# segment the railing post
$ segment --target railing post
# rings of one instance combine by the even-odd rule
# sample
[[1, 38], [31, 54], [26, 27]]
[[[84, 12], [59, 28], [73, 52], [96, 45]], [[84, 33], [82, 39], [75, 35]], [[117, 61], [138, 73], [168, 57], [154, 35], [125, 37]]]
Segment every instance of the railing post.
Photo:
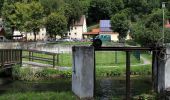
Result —
[[4, 50], [0, 51], [2, 52], [1, 57], [1, 63], [2, 61], [1, 65], [2, 69], [4, 66]]
[[57, 53], [57, 65], [59, 65], [59, 53]]
[[130, 100], [130, 52], [128, 51], [126, 51], [126, 100]]
[[57, 55], [53, 54], [53, 69], [55, 66], [55, 56]]
[[22, 48], [20, 51], [20, 67], [22, 67]]
[[34, 60], [33, 56], [34, 56], [33, 53], [34, 52], [30, 53], [33, 54], [31, 55], [32, 61]]
[[27, 51], [29, 52], [29, 61], [31, 61], [31, 51]]

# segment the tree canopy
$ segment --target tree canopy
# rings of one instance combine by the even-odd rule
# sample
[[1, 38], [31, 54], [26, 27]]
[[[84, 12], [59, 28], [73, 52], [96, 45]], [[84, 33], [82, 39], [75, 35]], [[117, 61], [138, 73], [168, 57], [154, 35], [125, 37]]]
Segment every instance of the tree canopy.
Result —
[[47, 17], [46, 22], [45, 24], [47, 33], [49, 34], [51, 38], [56, 37], [56, 35], [58, 35], [62, 37], [65, 35], [62, 33], [66, 33], [67, 27], [67, 21], [65, 16], [58, 13], [53, 13], [51, 14]]

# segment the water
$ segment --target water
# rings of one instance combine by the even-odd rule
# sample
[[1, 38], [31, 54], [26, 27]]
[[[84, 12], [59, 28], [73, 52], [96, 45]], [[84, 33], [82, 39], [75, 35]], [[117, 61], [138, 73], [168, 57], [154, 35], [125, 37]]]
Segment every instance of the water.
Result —
[[[126, 81], [125, 77], [113, 77], [111, 78], [101, 78], [97, 79], [96, 86], [97, 86], [96, 91], [96, 95], [97, 99], [102, 100], [109, 100], [111, 99], [116, 100], [120, 100], [125, 99], [126, 91]], [[131, 77], [131, 95], [134, 96], [142, 94], [149, 94], [152, 90], [151, 76], [134, 76], [136, 77]]]
[[[8, 79], [8, 83], [7, 81], [6, 84], [0, 85], [0, 93], [3, 94], [7, 93], [26, 92], [44, 92], [48, 91], [53, 92], [66, 92], [71, 91], [71, 79], [58, 79], [50, 81], [29, 82], [23, 81], [13, 81]], [[96, 87], [96, 97], [94, 97], [98, 100], [111, 100], [109, 99], [118, 100], [123, 100], [121, 99], [125, 98], [125, 77], [113, 77], [111, 78], [97, 78]], [[131, 80], [131, 92], [132, 96], [133, 96], [145, 93], [147, 94], [152, 89], [151, 85], [150, 76], [143, 77], [139, 76], [135, 77], [132, 77]]]

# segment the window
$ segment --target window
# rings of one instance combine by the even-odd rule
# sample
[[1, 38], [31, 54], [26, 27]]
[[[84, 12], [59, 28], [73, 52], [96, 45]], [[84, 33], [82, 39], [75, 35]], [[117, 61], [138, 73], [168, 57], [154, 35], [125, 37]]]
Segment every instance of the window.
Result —
[[77, 33], [73, 33], [76, 35], [77, 35]]
[[71, 33], [68, 34], [71, 35]]
[[77, 29], [75, 26], [75, 31]]

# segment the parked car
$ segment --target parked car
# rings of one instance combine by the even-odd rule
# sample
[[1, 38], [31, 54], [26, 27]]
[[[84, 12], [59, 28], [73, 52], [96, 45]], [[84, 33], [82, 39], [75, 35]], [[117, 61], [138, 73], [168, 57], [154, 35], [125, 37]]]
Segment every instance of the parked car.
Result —
[[69, 38], [63, 38], [59, 39], [56, 39], [57, 42], [74, 42], [74, 40]]

